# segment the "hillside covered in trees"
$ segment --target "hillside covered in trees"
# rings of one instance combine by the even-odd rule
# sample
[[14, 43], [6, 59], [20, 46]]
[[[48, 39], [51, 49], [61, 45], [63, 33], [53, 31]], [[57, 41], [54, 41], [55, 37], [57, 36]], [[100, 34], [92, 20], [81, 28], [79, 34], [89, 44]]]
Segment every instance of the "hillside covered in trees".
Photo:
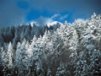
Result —
[[37, 24], [31, 24], [18, 26], [14, 27], [15, 26], [0, 28], [0, 76], [101, 76], [101, 17], [99, 14], [98, 16], [94, 15], [89, 19], [83, 20], [79, 19], [72, 23], [57, 23], [49, 27], [47, 25], [43, 26], [37, 26]]

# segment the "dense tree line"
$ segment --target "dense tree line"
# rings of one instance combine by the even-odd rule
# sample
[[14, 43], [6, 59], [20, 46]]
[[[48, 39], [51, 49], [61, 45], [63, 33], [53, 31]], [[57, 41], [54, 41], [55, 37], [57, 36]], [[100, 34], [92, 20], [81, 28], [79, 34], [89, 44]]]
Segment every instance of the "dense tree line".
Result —
[[4, 28], [0, 30], [0, 40], [1, 45], [0, 52], [0, 76], [101, 76], [101, 17], [99, 14], [98, 16], [94, 15], [89, 19], [85, 20], [81, 20], [79, 19], [75, 21], [75, 22], [71, 24], [67, 23], [59, 24], [58, 22], [57, 24], [50, 27], [44, 26], [40, 27], [33, 24], [33, 26], [30, 25], [26, 26], [21, 26]]

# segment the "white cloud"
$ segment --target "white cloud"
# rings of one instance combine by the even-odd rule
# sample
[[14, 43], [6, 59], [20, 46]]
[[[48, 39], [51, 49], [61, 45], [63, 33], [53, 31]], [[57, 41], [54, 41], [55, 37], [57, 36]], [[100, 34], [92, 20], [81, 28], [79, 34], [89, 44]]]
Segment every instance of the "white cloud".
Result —
[[53, 14], [55, 15], [51, 16], [51, 20], [52, 19], [56, 18], [60, 16], [60, 14]]
[[50, 18], [48, 17], [44, 17], [42, 16], [35, 20], [35, 21], [39, 26], [43, 26], [50, 22], [54, 21], [53, 20], [50, 16]]
[[67, 14], [65, 15], [60, 17], [60, 20], [66, 20], [64, 19], [68, 18], [69, 15]]
[[39, 26], [43, 26], [47, 25], [49, 27], [55, 24], [60, 23], [62, 23], [57, 21], [54, 19], [64, 20], [65, 22], [65, 19], [69, 16], [67, 14], [62, 16], [63, 15], [57, 14], [55, 14], [50, 17], [44, 17], [42, 16], [37, 19], [33, 21], [31, 21], [35, 23]]
[[62, 24], [62, 23], [55, 20], [53, 19], [57, 18], [60, 19], [64, 19], [69, 15], [65, 15], [61, 16], [60, 14], [55, 14], [50, 17], [44, 17], [42, 16], [35, 20], [31, 22], [31, 25], [34, 23], [38, 25], [39, 26], [46, 26], [47, 25], [49, 27], [54, 25], [58, 23]]
[[48, 22], [47, 25], [49, 27], [54, 25], [61, 22], [56, 21], [51, 21], [53, 22]]

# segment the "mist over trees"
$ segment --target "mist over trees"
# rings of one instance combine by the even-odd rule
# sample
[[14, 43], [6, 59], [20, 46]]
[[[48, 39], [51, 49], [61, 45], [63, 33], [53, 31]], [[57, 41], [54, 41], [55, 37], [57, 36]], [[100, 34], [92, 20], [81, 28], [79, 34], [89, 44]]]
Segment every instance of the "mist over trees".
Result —
[[73, 23], [72, 24], [66, 23], [61, 24], [57, 23], [57, 24], [50, 27], [44, 26], [38, 26], [35, 24], [31, 25], [31, 24], [25, 26], [25, 25], [14, 27], [13, 26], [11, 27], [1, 28], [0, 31], [0, 76], [101, 76], [101, 17], [100, 15], [96, 16], [97, 15], [92, 15], [92, 17], [90, 19], [84, 20], [79, 19], [77, 20]]

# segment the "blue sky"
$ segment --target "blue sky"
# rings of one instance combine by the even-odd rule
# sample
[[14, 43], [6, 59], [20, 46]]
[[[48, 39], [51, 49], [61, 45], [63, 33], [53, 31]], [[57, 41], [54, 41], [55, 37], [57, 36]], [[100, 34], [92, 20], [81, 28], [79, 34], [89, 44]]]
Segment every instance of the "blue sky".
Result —
[[63, 22], [66, 20], [69, 22], [73, 22], [75, 19], [80, 18], [89, 18], [94, 12], [98, 14], [100, 14], [101, 12], [101, 0], [0, 0], [0, 26], [19, 25], [17, 24], [20, 24], [27, 23], [34, 20], [35, 21], [39, 22], [46, 21], [50, 19], [50, 20], [54, 20], [58, 21]]

